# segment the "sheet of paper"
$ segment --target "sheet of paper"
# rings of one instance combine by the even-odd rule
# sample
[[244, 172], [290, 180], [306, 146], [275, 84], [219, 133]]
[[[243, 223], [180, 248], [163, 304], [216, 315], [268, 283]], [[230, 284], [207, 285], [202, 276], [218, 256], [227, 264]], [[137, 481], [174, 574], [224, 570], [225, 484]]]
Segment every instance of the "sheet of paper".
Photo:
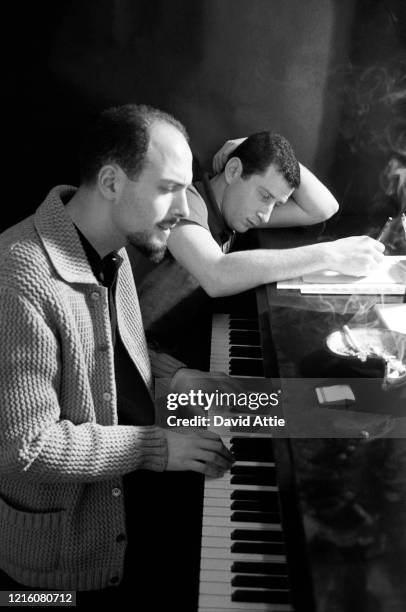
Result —
[[380, 320], [385, 326], [389, 330], [401, 333], [406, 334], [406, 304], [378, 304], [374, 307]]
[[384, 285], [391, 284], [402, 284], [406, 285], [406, 256], [385, 256], [381, 264], [374, 269], [368, 276], [357, 277], [341, 274], [335, 271], [327, 270], [315, 273], [304, 275], [302, 279], [304, 283], [341, 284], [369, 285], [374, 284]]
[[277, 282], [277, 289], [300, 289], [301, 293], [344, 294], [385, 294], [402, 295], [406, 289], [406, 256], [385, 256], [383, 263], [367, 276], [359, 277], [345, 275], [329, 270], [322, 271], [317, 273], [309, 274], [285, 281]]

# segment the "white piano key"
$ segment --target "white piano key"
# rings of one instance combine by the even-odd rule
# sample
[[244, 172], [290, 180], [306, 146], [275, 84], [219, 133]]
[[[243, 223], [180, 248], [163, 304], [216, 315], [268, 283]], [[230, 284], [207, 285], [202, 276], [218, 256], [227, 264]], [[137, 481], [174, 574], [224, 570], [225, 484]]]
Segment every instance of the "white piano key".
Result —
[[229, 559], [223, 559], [203, 557], [201, 560], [201, 570], [220, 571], [227, 571], [231, 574], [232, 561]]
[[211, 479], [208, 484], [209, 489], [219, 489], [224, 487], [228, 492], [232, 492], [234, 490], [241, 490], [264, 491], [278, 491], [277, 485], [245, 485], [233, 483], [232, 484], [229, 478], [220, 478], [218, 479]]
[[[229, 526], [222, 526], [220, 527], [212, 525], [204, 525], [202, 528], [202, 535], [206, 536], [221, 537], [226, 535], [229, 539], [229, 543], [231, 546], [231, 534], [236, 528], [233, 523], [231, 527], [231, 521]], [[248, 525], [245, 523], [245, 529], [252, 531], [268, 531], [281, 532], [282, 528], [281, 524], [252, 523]]]
[[208, 516], [229, 517], [231, 512], [230, 505], [229, 505], [225, 507], [213, 506], [209, 504], [205, 504], [205, 507], [207, 511], [205, 516]]
[[[230, 585], [223, 582], [213, 581], [212, 583], [206, 582], [202, 582], [200, 590], [200, 594], [227, 595], [231, 601], [231, 595], [237, 588], [245, 590], [250, 590], [257, 591], [262, 589], [251, 588], [247, 587], [234, 587]], [[285, 591], [285, 593], [289, 593], [288, 589], [273, 589], [279, 591]], [[269, 591], [272, 592], [272, 590]]]
[[208, 495], [204, 497], [204, 504], [205, 508], [214, 507], [221, 507], [228, 508], [228, 512], [229, 511], [232, 501], [229, 496], [221, 497], [212, 497]]
[[226, 559], [230, 561], [244, 561], [270, 563], [286, 563], [286, 556], [282, 555], [275, 555], [254, 553], [250, 554], [242, 553], [232, 553], [230, 549], [225, 549], [208, 547], [206, 548], [202, 548], [201, 559]]
[[231, 567], [229, 571], [221, 571], [219, 570], [215, 571], [207, 570], [202, 570], [200, 574], [200, 582], [207, 582], [211, 583], [218, 582], [223, 582], [230, 583], [232, 578]]
[[[232, 578], [237, 574], [236, 572], [232, 572], [230, 568], [230, 571], [219, 571], [203, 570], [200, 576], [201, 582], [214, 583], [231, 583]], [[253, 573], [248, 576], [257, 577], [263, 577], [267, 575], [263, 574], [255, 574]], [[279, 574], [280, 577], [287, 578], [287, 574], [283, 575]], [[239, 576], [244, 574], [242, 572], [238, 572]]]
[[288, 604], [274, 604], [260, 603], [238, 602], [231, 602], [227, 596], [202, 594], [199, 598], [199, 612], [202, 612], [203, 608], [208, 608], [209, 612], [213, 612], [213, 608], [217, 608], [221, 612], [235, 611], [250, 612], [292, 612], [293, 608]]
[[225, 549], [230, 547], [230, 540], [227, 538], [223, 537], [219, 537], [203, 536], [201, 541], [202, 547], [208, 547], [223, 548]]

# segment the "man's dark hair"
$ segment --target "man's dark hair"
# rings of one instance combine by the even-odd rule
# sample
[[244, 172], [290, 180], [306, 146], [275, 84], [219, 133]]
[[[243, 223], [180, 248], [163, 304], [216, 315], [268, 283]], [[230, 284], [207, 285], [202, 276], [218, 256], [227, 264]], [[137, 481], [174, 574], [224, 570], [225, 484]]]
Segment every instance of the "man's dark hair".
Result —
[[80, 180], [82, 184], [91, 183], [96, 179], [98, 172], [103, 165], [111, 163], [117, 163], [130, 179], [135, 180], [143, 169], [145, 164], [145, 159], [150, 137], [149, 133], [151, 125], [156, 122], [162, 122], [174, 126], [188, 141], [188, 137], [185, 127], [172, 116], [164, 112], [146, 105], [128, 104], [109, 108], [103, 111], [89, 127], [84, 137], [79, 153]]
[[251, 135], [245, 140], [229, 155], [228, 159], [234, 157], [238, 157], [241, 161], [243, 167], [242, 178], [246, 178], [254, 174], [264, 174], [268, 169], [271, 164], [275, 165], [281, 173], [291, 188], [297, 188], [300, 183], [300, 167], [292, 147], [286, 138], [279, 134], [267, 131], [262, 131]]

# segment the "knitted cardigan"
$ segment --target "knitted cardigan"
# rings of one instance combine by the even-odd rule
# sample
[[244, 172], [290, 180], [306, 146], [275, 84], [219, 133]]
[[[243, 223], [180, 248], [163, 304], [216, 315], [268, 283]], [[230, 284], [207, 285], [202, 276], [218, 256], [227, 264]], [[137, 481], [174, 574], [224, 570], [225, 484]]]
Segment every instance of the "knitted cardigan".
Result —
[[[116, 392], [107, 289], [98, 283], [92, 273], [77, 234], [61, 200], [73, 188], [61, 186], [53, 189], [35, 214], [2, 234], [0, 238], [0, 567], [19, 583], [41, 588], [83, 590], [99, 589], [119, 582], [123, 574], [125, 543], [116, 536], [125, 532], [125, 515], [121, 476], [135, 469], [165, 470], [167, 460], [167, 443], [163, 430], [155, 426], [122, 426], [117, 424]], [[147, 387], [151, 389], [151, 371], [133, 277], [126, 252], [123, 248], [120, 253], [124, 260], [119, 270], [116, 293], [118, 328], [123, 342]]]

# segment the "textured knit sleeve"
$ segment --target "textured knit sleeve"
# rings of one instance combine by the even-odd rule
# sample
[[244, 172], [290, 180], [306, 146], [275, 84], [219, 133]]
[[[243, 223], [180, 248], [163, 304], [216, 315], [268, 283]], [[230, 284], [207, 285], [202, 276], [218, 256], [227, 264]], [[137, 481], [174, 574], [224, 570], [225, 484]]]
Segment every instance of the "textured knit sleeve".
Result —
[[62, 394], [60, 373], [62, 368], [59, 341], [40, 315], [27, 300], [8, 289], [0, 289], [0, 475], [11, 477], [25, 472], [26, 477], [41, 481], [93, 481], [118, 476], [140, 468], [160, 471], [165, 469], [167, 462], [167, 444], [164, 430], [154, 426], [141, 427], [112, 425], [103, 426], [94, 422], [83, 422], [84, 418], [64, 418], [59, 399]]
[[150, 357], [153, 377], [164, 378], [172, 378], [177, 371], [182, 368], [187, 368], [187, 365], [183, 362], [166, 353], [154, 349], [150, 346], [148, 346], [148, 350]]

